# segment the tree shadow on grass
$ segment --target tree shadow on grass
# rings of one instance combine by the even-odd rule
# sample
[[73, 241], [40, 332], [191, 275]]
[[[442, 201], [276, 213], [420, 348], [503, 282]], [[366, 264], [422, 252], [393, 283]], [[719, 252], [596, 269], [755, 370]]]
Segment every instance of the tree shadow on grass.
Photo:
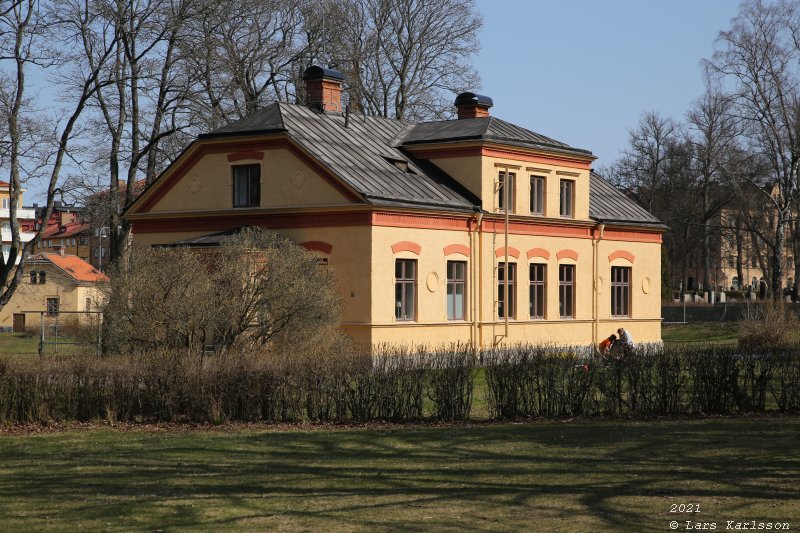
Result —
[[668, 502], [685, 503], [708, 498], [748, 501], [767, 500], [786, 508], [797, 507], [800, 462], [794, 447], [800, 433], [799, 419], [724, 419], [699, 421], [640, 422], [592, 421], [413, 429], [158, 434], [98, 431], [0, 440], [0, 513], [12, 524], [26, 524], [33, 530], [43, 514], [56, 530], [78, 523], [101, 529], [246, 529], [288, 525], [298, 529], [365, 530], [390, 527], [394, 530], [498, 530], [529, 529], [538, 523], [548, 530], [561, 523], [564, 530], [649, 530], [668, 510]]

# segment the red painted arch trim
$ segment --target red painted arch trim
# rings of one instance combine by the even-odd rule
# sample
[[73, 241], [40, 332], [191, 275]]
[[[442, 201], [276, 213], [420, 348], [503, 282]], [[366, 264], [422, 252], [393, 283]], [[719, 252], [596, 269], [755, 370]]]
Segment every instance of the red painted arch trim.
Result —
[[458, 244], [451, 244], [443, 248], [443, 252], [445, 256], [456, 254], [460, 254], [469, 257], [470, 255], [470, 247], [464, 245]]
[[300, 244], [304, 248], [309, 251], [317, 251], [329, 255], [332, 250], [332, 245], [328, 243], [320, 241], [307, 241]]
[[610, 262], [616, 259], [625, 259], [631, 263], [634, 263], [636, 257], [631, 253], [625, 250], [618, 250], [611, 253], [608, 257], [609, 262]]
[[231, 153], [227, 155], [227, 161], [232, 162], [243, 160], [263, 160], [264, 155], [264, 151], [250, 150], [245, 151], [239, 151]]
[[419, 244], [409, 241], [402, 241], [391, 245], [392, 252], [395, 254], [406, 251], [411, 252], [419, 256], [421, 252], [421, 247]]
[[533, 248], [528, 250], [526, 254], [529, 260], [534, 257], [538, 257], [550, 260], [550, 252], [542, 248]]
[[577, 261], [579, 256], [578, 252], [570, 249], [565, 249], [558, 252], [557, 251], [556, 258], [559, 260], [566, 258], [572, 259]]
[[[520, 252], [519, 250], [513, 247], [508, 247], [508, 255], [515, 258], [519, 258]], [[506, 254], [506, 250], [503, 246], [499, 248], [497, 248], [495, 253], [497, 258], [504, 257]]]

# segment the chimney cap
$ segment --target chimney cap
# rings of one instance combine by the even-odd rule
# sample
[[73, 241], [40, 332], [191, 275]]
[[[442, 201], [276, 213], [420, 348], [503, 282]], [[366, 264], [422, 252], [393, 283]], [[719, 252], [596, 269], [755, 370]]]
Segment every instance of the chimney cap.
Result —
[[305, 70], [301, 78], [306, 81], [324, 79], [332, 79], [340, 81], [344, 81], [344, 75], [337, 70], [318, 66], [311, 66]]
[[471, 92], [462, 92], [456, 98], [454, 104], [457, 107], [472, 105], [477, 105], [485, 107], [493, 107], [493, 99], [485, 95], [481, 95]]

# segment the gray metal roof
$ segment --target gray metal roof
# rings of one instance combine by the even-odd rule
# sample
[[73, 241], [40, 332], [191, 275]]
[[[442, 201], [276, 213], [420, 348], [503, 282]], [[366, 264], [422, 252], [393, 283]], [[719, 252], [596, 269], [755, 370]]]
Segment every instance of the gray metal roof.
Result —
[[595, 172], [591, 172], [590, 179], [590, 206], [589, 210], [591, 218], [600, 222], [620, 223], [651, 226], [661, 228], [665, 227], [662, 222]]
[[[481, 204], [480, 200], [457, 181], [430, 162], [415, 158], [402, 146], [444, 139], [451, 140], [474, 138], [540, 146], [567, 152], [591, 153], [570, 147], [560, 142], [493, 117], [412, 124], [397, 120], [357, 115], [350, 115], [345, 128], [345, 117], [339, 114], [323, 113], [304, 106], [276, 103], [200, 138], [211, 138], [269, 133], [284, 133], [372, 205], [403, 207], [432, 207], [463, 211], [468, 211]], [[660, 221], [598, 175], [592, 172], [590, 180], [590, 217], [598, 221], [664, 227]], [[399, 168], [394, 162], [407, 163], [407, 170]]]
[[517, 145], [553, 149], [563, 152], [572, 152], [582, 155], [591, 155], [590, 151], [572, 147], [567, 144], [521, 127], [495, 117], [477, 118], [419, 123], [403, 133], [395, 142], [404, 145], [410, 145], [471, 140], [482, 140], [495, 141]]
[[[245, 134], [284, 132], [312, 156], [353, 189], [363, 195], [367, 202], [380, 205], [407, 204], [469, 210], [481, 203], [478, 199], [451, 177], [429, 163], [418, 160], [389, 143], [408, 125], [399, 120], [351, 115], [345, 128], [345, 119], [341, 114], [323, 113], [307, 107], [283, 103], [276, 103], [251, 115], [200, 137], [205, 138]], [[407, 172], [396, 166], [395, 161], [407, 164]]]
[[231, 135], [280, 132], [285, 130], [280, 108], [276, 103], [267, 107], [254, 112], [241, 119], [233, 122], [206, 134], [201, 134], [198, 138], [212, 138]]

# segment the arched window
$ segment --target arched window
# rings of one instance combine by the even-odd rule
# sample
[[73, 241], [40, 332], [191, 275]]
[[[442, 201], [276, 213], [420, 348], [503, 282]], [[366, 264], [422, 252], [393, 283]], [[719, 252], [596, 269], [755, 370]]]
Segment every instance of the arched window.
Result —
[[738, 289], [740, 288], [739, 279], [736, 275], [732, 279], [732, 288], [734, 289]]

